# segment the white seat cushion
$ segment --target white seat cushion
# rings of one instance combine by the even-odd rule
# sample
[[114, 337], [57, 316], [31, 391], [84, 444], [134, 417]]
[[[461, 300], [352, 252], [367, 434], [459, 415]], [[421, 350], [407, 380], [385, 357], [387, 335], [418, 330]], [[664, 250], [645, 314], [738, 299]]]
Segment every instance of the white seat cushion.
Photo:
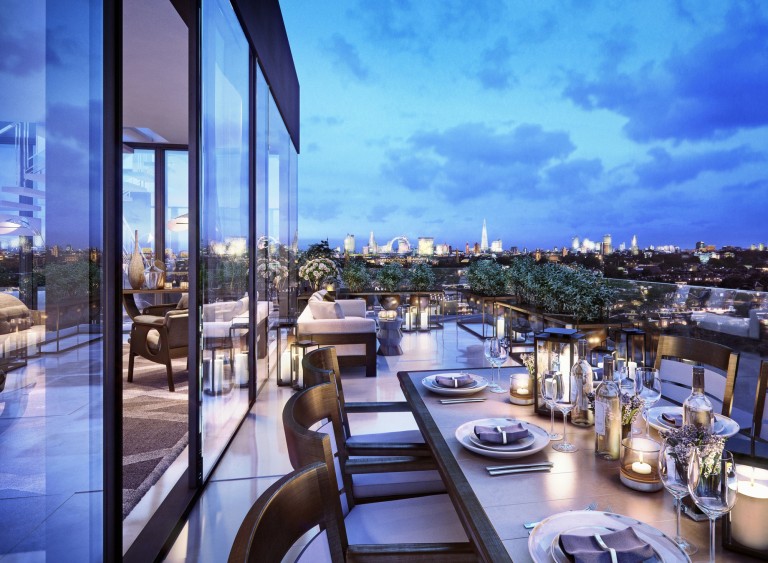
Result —
[[[379, 502], [356, 505], [344, 520], [349, 544], [354, 545], [370, 544], [377, 545], [408, 543], [459, 543], [469, 541], [448, 495], [442, 494], [393, 501]], [[299, 559], [303, 563], [310, 563], [330, 561], [325, 532], [317, 536], [309, 543]]]
[[354, 497], [359, 498], [366, 498], [387, 496], [391, 497], [421, 494], [429, 494], [444, 493], [446, 489], [438, 471], [434, 470], [425, 470], [421, 471], [394, 472], [382, 473], [360, 474], [352, 476]]
[[354, 435], [347, 440], [347, 445], [350, 446], [361, 443], [379, 442], [388, 443], [416, 443], [421, 444], [425, 443], [422, 434], [417, 428], [413, 430], [408, 430], [368, 434], [364, 434]]

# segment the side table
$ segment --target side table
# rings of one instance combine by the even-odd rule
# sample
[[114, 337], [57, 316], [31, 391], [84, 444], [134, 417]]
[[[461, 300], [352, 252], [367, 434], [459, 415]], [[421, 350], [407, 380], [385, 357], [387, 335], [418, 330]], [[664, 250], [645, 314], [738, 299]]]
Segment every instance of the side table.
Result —
[[402, 327], [402, 319], [398, 317], [395, 319], [378, 319], [379, 328], [377, 334], [377, 338], [379, 342], [379, 348], [376, 354], [384, 356], [394, 356], [404, 354], [400, 345], [402, 338], [401, 325]]

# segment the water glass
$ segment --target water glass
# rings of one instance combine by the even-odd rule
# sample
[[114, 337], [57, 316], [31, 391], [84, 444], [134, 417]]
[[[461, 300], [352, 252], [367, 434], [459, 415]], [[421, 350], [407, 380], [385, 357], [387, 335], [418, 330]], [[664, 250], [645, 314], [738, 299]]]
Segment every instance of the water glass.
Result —
[[686, 553], [690, 555], [697, 552], [697, 547], [689, 542], [681, 535], [680, 524], [682, 501], [683, 498], [688, 495], [688, 473], [687, 460], [679, 458], [672, 445], [665, 441], [660, 452], [658, 462], [659, 475], [663, 485], [674, 497], [676, 506], [676, 536], [674, 540]]
[[551, 421], [549, 435], [550, 440], [561, 440], [563, 436], [555, 432], [554, 423], [555, 402], [556, 394], [556, 386], [555, 377], [558, 373], [549, 371], [541, 376], [539, 391], [542, 399], [549, 408], [551, 416]]
[[506, 362], [508, 355], [507, 349], [502, 339], [496, 337], [492, 337], [484, 340], [484, 353], [485, 357], [494, 369], [492, 373], [492, 381], [488, 388], [489, 391], [495, 393], [506, 393], [506, 390], [501, 387], [498, 382], [500, 378], [500, 367]]

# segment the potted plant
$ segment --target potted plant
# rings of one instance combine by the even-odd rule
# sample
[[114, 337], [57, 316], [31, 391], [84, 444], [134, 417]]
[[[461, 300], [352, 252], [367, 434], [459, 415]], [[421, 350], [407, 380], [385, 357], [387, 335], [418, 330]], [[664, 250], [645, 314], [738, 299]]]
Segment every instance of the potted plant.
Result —
[[[426, 263], [418, 263], [411, 267], [408, 273], [408, 281], [411, 289], [420, 292], [425, 292], [435, 287], [436, 277], [430, 265]], [[424, 308], [429, 305], [429, 296], [417, 296], [415, 295], [411, 297], [410, 305], [417, 306]]]
[[405, 272], [403, 266], [398, 263], [388, 263], [379, 270], [376, 276], [377, 283], [382, 290], [388, 294], [380, 296], [379, 300], [382, 307], [386, 310], [395, 310], [400, 304], [400, 295], [393, 293], [399, 288], [400, 284], [405, 278]]
[[341, 280], [350, 292], [356, 293], [365, 291], [369, 286], [371, 282], [371, 277], [364, 262], [356, 261], [350, 261], [343, 269], [341, 273]]
[[330, 258], [315, 258], [304, 263], [299, 270], [299, 277], [308, 282], [312, 287], [313, 291], [318, 291], [321, 287], [323, 283], [329, 280], [335, 280], [338, 275], [338, 270], [335, 263]]
[[466, 276], [472, 292], [479, 295], [488, 296], [499, 296], [506, 295], [507, 291], [506, 275], [502, 266], [494, 261], [490, 260], [479, 260], [469, 265]]

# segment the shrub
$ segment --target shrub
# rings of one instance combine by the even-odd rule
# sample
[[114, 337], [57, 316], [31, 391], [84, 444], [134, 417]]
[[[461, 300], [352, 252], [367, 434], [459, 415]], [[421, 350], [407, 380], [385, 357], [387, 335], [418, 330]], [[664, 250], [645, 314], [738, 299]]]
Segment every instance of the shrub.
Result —
[[472, 292], [480, 295], [491, 296], [500, 296], [506, 294], [506, 277], [503, 267], [497, 263], [491, 260], [481, 260], [471, 263], [467, 272], [467, 279]]
[[408, 276], [409, 284], [412, 289], [418, 291], [426, 291], [435, 287], [436, 278], [431, 266], [425, 263], [418, 263], [410, 268]]
[[371, 282], [371, 277], [366, 266], [363, 262], [355, 261], [350, 261], [343, 269], [341, 275], [341, 280], [351, 292], [361, 292], [366, 290], [369, 286]]
[[406, 275], [403, 266], [398, 263], [388, 263], [381, 268], [377, 273], [376, 278], [377, 283], [384, 291], [393, 292], [397, 290], [400, 284], [404, 279]]

